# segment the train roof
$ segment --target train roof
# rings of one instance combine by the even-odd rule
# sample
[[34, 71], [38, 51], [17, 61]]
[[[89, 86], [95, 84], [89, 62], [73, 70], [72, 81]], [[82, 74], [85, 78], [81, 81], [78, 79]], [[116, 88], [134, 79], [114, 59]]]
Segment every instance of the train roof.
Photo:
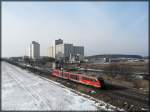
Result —
[[[86, 77], [90, 78], [94, 78], [101, 77], [97, 74], [91, 73], [86, 72], [88, 73], [84, 72], [74, 71], [69, 73], [72, 73], [79, 74]], [[66, 72], [68, 72], [67, 70]]]
[[[100, 76], [100, 75], [96, 73], [92, 73], [81, 71], [83, 72], [79, 71], [70, 71], [62, 70], [65, 72], [72, 73], [79, 74], [86, 77], [91, 78], [95, 78], [93, 79], [98, 78], [103, 78], [101, 77]], [[60, 69], [55, 69], [58, 70]]]

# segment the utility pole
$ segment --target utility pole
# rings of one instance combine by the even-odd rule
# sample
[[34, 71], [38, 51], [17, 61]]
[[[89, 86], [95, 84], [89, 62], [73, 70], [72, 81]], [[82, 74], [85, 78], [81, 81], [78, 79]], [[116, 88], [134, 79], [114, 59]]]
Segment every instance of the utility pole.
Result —
[[62, 57], [60, 61], [60, 67], [62, 68], [60, 68], [62, 72], [62, 76], [63, 76], [63, 72], [64, 64], [64, 59]]

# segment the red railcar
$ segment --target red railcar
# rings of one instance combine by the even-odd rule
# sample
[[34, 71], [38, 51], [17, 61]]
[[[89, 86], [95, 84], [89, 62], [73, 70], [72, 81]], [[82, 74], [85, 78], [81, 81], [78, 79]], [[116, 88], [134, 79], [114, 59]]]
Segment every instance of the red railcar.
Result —
[[59, 70], [54, 70], [52, 73], [53, 76], [59, 77], [70, 80], [80, 83], [93, 86], [97, 88], [103, 88], [104, 87], [104, 83], [103, 79], [99, 77], [89, 76], [82, 74], [73, 73], [69, 72], [63, 72]]

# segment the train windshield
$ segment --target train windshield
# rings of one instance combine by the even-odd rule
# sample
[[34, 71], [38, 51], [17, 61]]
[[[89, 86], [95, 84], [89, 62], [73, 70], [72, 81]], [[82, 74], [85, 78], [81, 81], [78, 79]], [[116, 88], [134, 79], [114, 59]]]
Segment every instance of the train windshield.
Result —
[[98, 82], [94, 79], [92, 79], [93, 82]]
[[97, 81], [101, 81], [99, 82], [103, 81], [103, 78], [101, 77], [96, 78], [99, 80]]

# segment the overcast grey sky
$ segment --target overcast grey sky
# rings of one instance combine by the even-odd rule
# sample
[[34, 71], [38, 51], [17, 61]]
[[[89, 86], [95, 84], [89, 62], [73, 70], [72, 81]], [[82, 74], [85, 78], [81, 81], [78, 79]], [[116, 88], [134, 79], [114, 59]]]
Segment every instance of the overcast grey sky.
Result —
[[48, 46], [56, 39], [60, 38], [69, 43], [73, 43], [75, 45], [80, 45], [85, 47], [85, 55], [106, 54], [129, 54], [148, 55], [148, 2], [2, 2], [2, 56], [8, 56], [6, 57], [15, 56], [20, 56], [27, 55], [27, 50], [28, 46], [33, 40], [39, 42], [41, 46], [41, 55], [46, 55], [46, 51]]

